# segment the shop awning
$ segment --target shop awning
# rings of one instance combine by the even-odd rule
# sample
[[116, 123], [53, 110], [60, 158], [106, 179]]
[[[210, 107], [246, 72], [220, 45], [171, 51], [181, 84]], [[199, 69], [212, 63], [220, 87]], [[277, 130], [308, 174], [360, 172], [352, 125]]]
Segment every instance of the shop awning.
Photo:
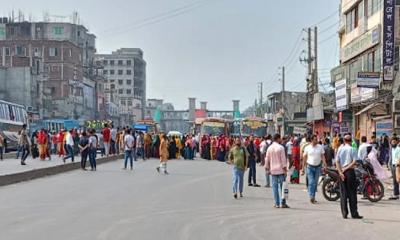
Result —
[[387, 119], [389, 119], [393, 117], [390, 115], [383, 115], [385, 116], [380, 116], [372, 117], [373, 120], [376, 121]]
[[364, 108], [360, 111], [355, 114], [355, 116], [357, 116], [370, 110], [371, 109], [372, 109], [382, 104], [380, 103], [373, 103], [369, 105]]

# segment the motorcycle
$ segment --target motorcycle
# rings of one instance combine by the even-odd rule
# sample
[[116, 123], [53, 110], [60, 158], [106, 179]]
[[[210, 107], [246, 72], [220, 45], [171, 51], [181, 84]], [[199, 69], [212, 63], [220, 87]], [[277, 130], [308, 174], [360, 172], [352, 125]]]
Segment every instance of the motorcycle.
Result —
[[[373, 166], [367, 161], [357, 162], [357, 167], [355, 168], [357, 187], [357, 193], [361, 195], [367, 199], [371, 202], [379, 202], [383, 198], [384, 194], [384, 187], [382, 183], [377, 178], [374, 172]], [[337, 170], [333, 168], [327, 168], [322, 180], [322, 192], [325, 199], [329, 201], [337, 201], [340, 197], [340, 183], [341, 179]]]

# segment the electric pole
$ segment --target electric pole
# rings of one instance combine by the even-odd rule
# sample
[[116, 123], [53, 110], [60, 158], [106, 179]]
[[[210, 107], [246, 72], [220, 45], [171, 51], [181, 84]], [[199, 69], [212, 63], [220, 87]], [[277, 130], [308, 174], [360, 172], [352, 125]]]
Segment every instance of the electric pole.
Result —
[[284, 136], [285, 132], [285, 117], [286, 113], [285, 108], [285, 68], [283, 65], [282, 70], [282, 87], [281, 100], [282, 118], [282, 136]]
[[314, 76], [313, 74], [314, 80], [314, 94], [319, 92], [319, 88], [318, 85], [319, 84], [318, 77], [318, 30], [317, 26], [315, 26], [314, 31], [314, 59], [313, 57], [314, 65]]

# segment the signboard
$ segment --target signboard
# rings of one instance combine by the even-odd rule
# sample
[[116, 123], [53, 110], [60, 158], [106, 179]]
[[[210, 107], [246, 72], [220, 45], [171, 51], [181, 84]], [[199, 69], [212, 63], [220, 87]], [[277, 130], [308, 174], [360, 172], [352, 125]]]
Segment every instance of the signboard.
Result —
[[384, 120], [376, 122], [376, 136], [379, 138], [384, 135], [389, 136], [391, 136], [393, 132], [393, 124], [392, 119], [387, 119], [385, 120]]
[[294, 127], [293, 132], [293, 134], [303, 135], [307, 133], [307, 128], [303, 127]]
[[338, 122], [341, 123], [342, 123], [343, 119], [343, 112], [339, 112], [338, 117]]
[[357, 82], [357, 87], [366, 88], [377, 88], [379, 87], [380, 77], [380, 73], [378, 72], [360, 72], [358, 73]]
[[395, 27], [395, 0], [384, 0], [384, 6], [383, 13], [384, 11], [383, 22], [383, 71], [384, 75], [383, 80], [386, 81], [393, 81], [394, 77], [394, 67], [393, 67], [395, 56], [395, 33], [394, 35], [395, 30], [394, 25]]
[[364, 34], [347, 45], [343, 48], [342, 53], [342, 62], [345, 62], [351, 59], [360, 54], [366, 50], [374, 46], [380, 42], [380, 26], [378, 26]]
[[348, 103], [347, 94], [347, 90], [346, 79], [345, 79], [335, 82], [335, 90], [336, 104], [336, 108], [338, 111], [342, 111], [347, 109], [347, 101]]
[[378, 89], [368, 88], [361, 88], [357, 87], [357, 83], [353, 83], [351, 87], [351, 103], [357, 103], [365, 101], [371, 99], [375, 98], [375, 97], [377, 90]]

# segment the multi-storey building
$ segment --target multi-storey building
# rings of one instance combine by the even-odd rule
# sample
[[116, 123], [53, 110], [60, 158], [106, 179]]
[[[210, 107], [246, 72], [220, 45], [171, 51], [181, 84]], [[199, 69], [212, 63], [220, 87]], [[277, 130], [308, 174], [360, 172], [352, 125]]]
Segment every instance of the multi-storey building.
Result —
[[[23, 68], [27, 67], [31, 69], [31, 74], [36, 76], [34, 84], [37, 98], [33, 98], [30, 105], [41, 113], [41, 118], [62, 118], [89, 119], [98, 116], [99, 96], [97, 91], [102, 88], [102, 82], [96, 82], [94, 67], [95, 41], [96, 37], [83, 26], [78, 24], [61, 22], [10, 22], [5, 18], [0, 23], [0, 67], [7, 68]], [[18, 79], [8, 79], [2, 81], [18, 81]]]
[[146, 100], [146, 63], [143, 57], [143, 50], [136, 48], [123, 48], [109, 54], [97, 54], [97, 61], [102, 61], [104, 68], [103, 73], [107, 78], [105, 86], [105, 90], [107, 94], [107, 99], [118, 98], [119, 112], [121, 118], [122, 124], [131, 124], [135, 121], [143, 119], [145, 116]]
[[[337, 122], [345, 130], [341, 132], [352, 130], [353, 134], [370, 137], [375, 134], [380, 136], [384, 133], [391, 134], [393, 128], [391, 107], [394, 85], [399, 79], [396, 73], [398, 69], [400, 36], [399, 31], [399, 10], [398, 5], [400, 1], [362, 0], [341, 0], [340, 15], [341, 19], [339, 31], [340, 51], [340, 66], [332, 70], [332, 84], [336, 89], [336, 96]], [[384, 125], [386, 130], [379, 128]]]

